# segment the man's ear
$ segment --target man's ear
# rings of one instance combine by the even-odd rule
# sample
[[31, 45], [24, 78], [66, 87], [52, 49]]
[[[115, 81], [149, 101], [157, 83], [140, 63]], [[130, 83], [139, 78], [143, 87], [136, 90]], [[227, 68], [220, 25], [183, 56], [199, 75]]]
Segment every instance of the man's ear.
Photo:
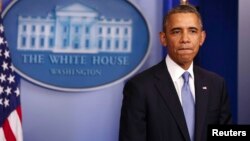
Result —
[[202, 46], [205, 40], [206, 36], [206, 32], [204, 31], [202, 31], [201, 35], [200, 46]]
[[166, 34], [164, 32], [160, 32], [159, 37], [160, 35], [160, 41], [162, 45], [162, 46], [166, 47], [167, 45]]

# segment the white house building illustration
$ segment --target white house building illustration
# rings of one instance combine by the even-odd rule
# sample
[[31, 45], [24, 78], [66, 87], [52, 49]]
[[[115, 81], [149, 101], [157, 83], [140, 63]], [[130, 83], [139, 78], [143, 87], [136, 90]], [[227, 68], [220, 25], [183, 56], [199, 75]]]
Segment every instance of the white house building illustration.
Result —
[[101, 15], [95, 10], [80, 3], [74, 3], [64, 7], [56, 7], [54, 12], [49, 13], [47, 17], [30, 17], [18, 16], [18, 25], [17, 48], [18, 50], [41, 51], [51, 51], [55, 53], [102, 53], [100, 52], [109, 53], [130, 53], [132, 44], [132, 19], [123, 19], [107, 18]]

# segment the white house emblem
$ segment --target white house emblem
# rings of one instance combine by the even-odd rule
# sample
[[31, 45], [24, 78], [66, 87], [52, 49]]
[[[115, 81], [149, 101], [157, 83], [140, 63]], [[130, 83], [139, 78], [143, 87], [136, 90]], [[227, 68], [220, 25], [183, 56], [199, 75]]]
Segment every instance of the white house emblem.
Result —
[[[63, 2], [57, 3], [52, 0], [37, 1], [34, 6], [42, 9], [36, 9], [24, 8], [33, 0], [21, 0], [8, 9], [8, 14], [4, 15], [5, 22], [6, 34], [13, 57], [13, 63], [16, 68], [18, 73], [25, 78], [39, 85], [56, 90], [71, 91], [92, 90], [110, 85], [125, 79], [137, 71], [145, 59], [149, 50], [149, 31], [146, 21], [138, 10], [130, 3], [123, 0], [117, 1], [110, 0], [94, 2], [79, 1]], [[107, 3], [111, 3], [108, 5], [115, 5], [115, 7], [107, 7]], [[126, 11], [119, 11], [119, 9], [126, 9]], [[47, 4], [42, 6], [44, 2]]]

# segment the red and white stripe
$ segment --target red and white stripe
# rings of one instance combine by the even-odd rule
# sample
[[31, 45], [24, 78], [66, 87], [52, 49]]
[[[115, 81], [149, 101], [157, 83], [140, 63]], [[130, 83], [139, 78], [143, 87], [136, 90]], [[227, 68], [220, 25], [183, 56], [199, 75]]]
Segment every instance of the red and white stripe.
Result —
[[2, 127], [0, 129], [0, 141], [23, 141], [22, 126], [22, 121], [21, 108], [20, 106], [15, 109], [17, 110], [14, 110], [4, 122]]

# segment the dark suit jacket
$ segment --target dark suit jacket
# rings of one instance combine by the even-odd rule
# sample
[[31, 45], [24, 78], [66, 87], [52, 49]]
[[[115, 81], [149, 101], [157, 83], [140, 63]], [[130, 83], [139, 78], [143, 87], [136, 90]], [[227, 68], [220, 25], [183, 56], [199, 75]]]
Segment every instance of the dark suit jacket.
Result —
[[[119, 141], [190, 141], [189, 135], [184, 115], [180, 101], [164, 60], [157, 65], [141, 73], [134, 77], [125, 84], [123, 103], [121, 112]], [[195, 141], [206, 141], [207, 131], [207, 124], [228, 124], [232, 122], [229, 105], [229, 101], [225, 86], [224, 80], [219, 76], [196, 66], [194, 66], [195, 90], [196, 101], [195, 106], [196, 115], [195, 120]]]

